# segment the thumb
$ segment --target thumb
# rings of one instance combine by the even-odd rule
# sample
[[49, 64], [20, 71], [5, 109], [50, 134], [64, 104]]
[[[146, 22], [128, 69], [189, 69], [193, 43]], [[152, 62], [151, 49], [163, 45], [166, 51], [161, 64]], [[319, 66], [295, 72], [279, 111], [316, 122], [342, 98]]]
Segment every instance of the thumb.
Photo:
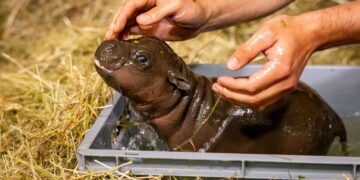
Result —
[[228, 69], [233, 70], [237, 70], [241, 68], [247, 64], [262, 52], [269, 48], [274, 44], [276, 40], [274, 35], [267, 31], [261, 31], [261, 30], [256, 33], [248, 40], [238, 48], [228, 61], [227, 65]]

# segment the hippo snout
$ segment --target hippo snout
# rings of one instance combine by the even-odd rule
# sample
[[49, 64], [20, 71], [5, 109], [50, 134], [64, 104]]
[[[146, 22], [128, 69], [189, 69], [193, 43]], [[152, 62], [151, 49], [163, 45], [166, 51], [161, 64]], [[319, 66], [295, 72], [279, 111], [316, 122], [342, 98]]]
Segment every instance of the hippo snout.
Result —
[[129, 54], [129, 49], [127, 45], [125, 43], [127, 42], [124, 42], [116, 40], [112, 40], [108, 41], [103, 41], [97, 49], [95, 54], [95, 58], [103, 68], [105, 68], [108, 70], [115, 70], [120, 68], [124, 64], [126, 60], [125, 56]]

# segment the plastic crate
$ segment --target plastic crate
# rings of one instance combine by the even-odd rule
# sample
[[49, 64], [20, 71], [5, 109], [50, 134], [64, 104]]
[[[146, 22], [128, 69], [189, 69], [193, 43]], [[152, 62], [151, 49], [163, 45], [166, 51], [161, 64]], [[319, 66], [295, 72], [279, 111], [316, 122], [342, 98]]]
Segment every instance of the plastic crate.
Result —
[[[97, 171], [117, 167], [115, 171], [121, 172], [130, 171], [135, 175], [187, 176], [200, 177], [232, 177], [236, 178], [299, 179], [303, 178], [318, 179], [360, 179], [360, 157], [322, 156], [279, 155], [251, 154], [219, 153], [183, 152], [145, 151], [131, 151], [115, 150], [111, 149], [111, 133], [126, 105], [125, 99], [117, 92], [101, 113], [93, 126], [85, 136], [84, 140], [78, 148], [77, 155], [79, 170], [84, 171], [90, 169]], [[345, 119], [349, 117], [360, 116], [360, 67], [338, 66], [308, 66], [305, 70], [301, 79], [317, 90], [326, 101]], [[236, 72], [229, 72], [223, 65], [191, 65], [192, 69], [196, 72], [208, 76], [217, 76], [224, 75], [239, 76], [246, 75], [257, 70], [260, 66], [254, 65], [248, 66], [240, 71]]]

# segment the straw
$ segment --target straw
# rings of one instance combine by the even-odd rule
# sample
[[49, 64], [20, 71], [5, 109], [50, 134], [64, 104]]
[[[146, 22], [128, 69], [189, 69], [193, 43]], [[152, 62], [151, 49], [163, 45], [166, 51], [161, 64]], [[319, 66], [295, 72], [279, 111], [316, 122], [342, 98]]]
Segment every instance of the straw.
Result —
[[[111, 89], [105, 85], [93, 68], [93, 55], [96, 48], [102, 40], [105, 31], [122, 1], [100, 1], [84, 0], [80, 1], [66, 0], [55, 0], [51, 1], [39, 0], [1, 0], [0, 5], [0, 168], [0, 179], [116, 179], [120, 177], [111, 170], [104, 172], [81, 172], [77, 171], [76, 148], [81, 142], [84, 136], [108, 101], [111, 96]], [[213, 32], [203, 34], [191, 40], [170, 43], [174, 50], [189, 63], [225, 63], [236, 47], [253, 34], [263, 21], [269, 18], [265, 18], [253, 22], [247, 23]], [[331, 63], [355, 65], [360, 65], [360, 48], [356, 44], [348, 47], [337, 48], [318, 53], [312, 58], [311, 64], [327, 64]], [[276, 14], [284, 13], [295, 14], [335, 4], [337, 2], [324, 0], [298, 1]], [[159, 177], [149, 176], [143, 178], [159, 179]], [[131, 177], [131, 174], [123, 173]]]

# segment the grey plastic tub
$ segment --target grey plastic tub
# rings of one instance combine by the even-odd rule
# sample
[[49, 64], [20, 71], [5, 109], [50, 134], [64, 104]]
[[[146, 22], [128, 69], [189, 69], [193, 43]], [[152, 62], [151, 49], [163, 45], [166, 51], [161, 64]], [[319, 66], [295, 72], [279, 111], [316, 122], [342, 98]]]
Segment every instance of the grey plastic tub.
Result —
[[[120, 94], [116, 93], [101, 113], [93, 126], [85, 136], [84, 140], [78, 148], [77, 155], [79, 170], [84, 171], [88, 169], [96, 171], [105, 170], [116, 167], [113, 173], [119, 173], [129, 171], [135, 175], [187, 176], [202, 177], [232, 177], [236, 178], [297, 179], [304, 177], [308, 179], [360, 179], [360, 157], [322, 156], [275, 155], [254, 154], [214, 153], [184, 152], [142, 151], [133, 151], [111, 150], [111, 132], [115, 127], [118, 120], [125, 107], [126, 103], [124, 99]], [[346, 118], [360, 115], [360, 67], [336, 66], [309, 66], [305, 70], [301, 79], [306, 82], [318, 91], [325, 99], [341, 116]], [[247, 75], [260, 67], [255, 65], [249, 66], [238, 72], [229, 72], [223, 65], [192, 65], [194, 71], [204, 75], [211, 76], [227, 75], [236, 76]]]

